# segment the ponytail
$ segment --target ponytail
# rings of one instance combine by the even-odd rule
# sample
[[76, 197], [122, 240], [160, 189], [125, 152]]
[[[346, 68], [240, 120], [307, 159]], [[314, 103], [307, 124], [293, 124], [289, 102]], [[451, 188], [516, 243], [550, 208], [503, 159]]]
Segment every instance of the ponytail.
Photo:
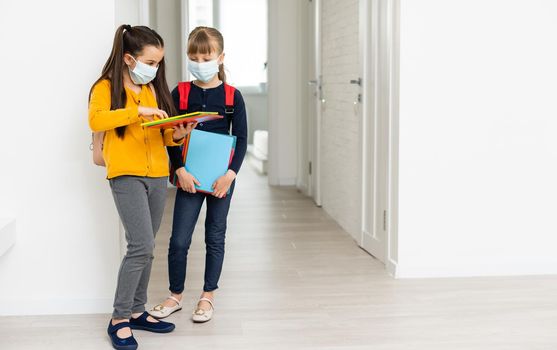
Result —
[[226, 81], [226, 75], [224, 69], [224, 64], [220, 64], [219, 66], [218, 79], [225, 83]]
[[[134, 56], [140, 55], [144, 47], [149, 45], [161, 48], [165, 47], [162, 37], [152, 29], [144, 26], [132, 26], [125, 24], [118, 27], [114, 37], [112, 51], [103, 68], [101, 75], [92, 86], [89, 95], [89, 100], [93, 89], [101, 80], [109, 80], [111, 91], [111, 110], [125, 108], [127, 102], [127, 98], [123, 81], [123, 70], [127, 68], [123, 60], [124, 54], [128, 53]], [[165, 62], [163, 58], [159, 64], [156, 76], [151, 83], [152, 83], [156, 93], [158, 107], [164, 110], [170, 115], [175, 115], [176, 113], [168, 87], [165, 72]], [[117, 137], [124, 138], [126, 126], [116, 128]]]

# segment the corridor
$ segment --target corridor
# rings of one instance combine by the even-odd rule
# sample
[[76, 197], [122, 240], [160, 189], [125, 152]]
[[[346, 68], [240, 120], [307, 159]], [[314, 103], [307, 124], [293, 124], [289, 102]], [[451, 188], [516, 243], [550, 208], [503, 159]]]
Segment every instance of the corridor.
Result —
[[[246, 164], [240, 173], [230, 216], [225, 265], [216, 299], [214, 319], [205, 324], [193, 324], [188, 318], [202, 287], [204, 254], [202, 218], [196, 230], [190, 254], [184, 309], [168, 318], [178, 325], [173, 333], [164, 335], [135, 331], [141, 349], [265, 349], [287, 350], [360, 349], [391, 350], [550, 349], [549, 344], [557, 344], [557, 333], [553, 330], [557, 320], [557, 280], [556, 276], [394, 280], [388, 276], [381, 264], [359, 248], [340, 227], [310, 200], [291, 188], [276, 188], [268, 186], [265, 178], [259, 176]], [[109, 314], [95, 315], [3, 317], [0, 329], [0, 350], [44, 349], [110, 349], [110, 343], [105, 332]], [[163, 224], [158, 236], [155, 261], [150, 284], [149, 306], [155, 304], [167, 295], [166, 255], [171, 224], [174, 190], [171, 190]]]

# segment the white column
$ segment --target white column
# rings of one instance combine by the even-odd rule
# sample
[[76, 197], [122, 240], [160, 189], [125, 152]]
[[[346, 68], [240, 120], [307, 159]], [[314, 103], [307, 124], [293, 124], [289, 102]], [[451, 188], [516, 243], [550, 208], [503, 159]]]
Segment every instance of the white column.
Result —
[[297, 165], [298, 149], [297, 128], [301, 107], [300, 94], [301, 90], [300, 83], [300, 65], [301, 59], [299, 42], [301, 26], [300, 15], [300, 2], [296, 0], [269, 0], [269, 4], [268, 81], [269, 149], [269, 184], [274, 185], [295, 185], [297, 176]]
[[2, 166], [2, 173], [10, 173], [10, 178], [1, 177], [2, 196], [7, 189], [9, 202], [1, 205], [8, 205], [17, 221], [17, 243], [0, 258], [0, 315], [15, 314], [44, 314], [110, 312], [119, 262], [118, 218], [106, 178], [105, 169], [93, 165], [89, 148], [91, 136], [87, 120], [88, 90], [98, 77], [111, 49], [114, 32], [114, 19], [115, 4], [113, 0], [88, 1], [56, 0], [43, 2], [35, 1], [31, 12], [28, 2], [0, 2], [0, 33], [12, 33], [1, 38], [4, 46], [10, 48], [11, 54], [2, 55], [2, 67], [6, 67], [0, 93], [4, 98], [2, 133], [10, 137], [0, 137], [0, 150], [9, 150], [8, 163]]

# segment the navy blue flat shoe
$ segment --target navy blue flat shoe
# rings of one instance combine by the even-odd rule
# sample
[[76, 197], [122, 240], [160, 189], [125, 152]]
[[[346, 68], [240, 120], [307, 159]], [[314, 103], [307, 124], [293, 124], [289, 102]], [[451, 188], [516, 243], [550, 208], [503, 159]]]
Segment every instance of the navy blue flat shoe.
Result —
[[147, 318], [149, 316], [148, 312], [144, 312], [137, 318], [131, 318], [130, 321], [131, 329], [139, 330], [143, 330], [158, 333], [169, 333], [175, 329], [175, 325], [172, 323], [163, 321], [153, 322], [148, 321]]
[[112, 320], [110, 320], [109, 325], [107, 331], [111, 339], [114, 349], [121, 350], [135, 350], [138, 348], [138, 344], [133, 335], [127, 338], [119, 338], [117, 335], [117, 330], [128, 327], [132, 328], [129, 322], [125, 322], [119, 323], [115, 325], [112, 324]]

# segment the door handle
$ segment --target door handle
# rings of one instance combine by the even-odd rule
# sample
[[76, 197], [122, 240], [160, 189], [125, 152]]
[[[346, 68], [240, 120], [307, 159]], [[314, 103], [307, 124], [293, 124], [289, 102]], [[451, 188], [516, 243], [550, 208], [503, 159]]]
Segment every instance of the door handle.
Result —
[[350, 80], [350, 84], [353, 84], [361, 86], [362, 82], [362, 80], [363, 79], [360, 78], [356, 79]]

